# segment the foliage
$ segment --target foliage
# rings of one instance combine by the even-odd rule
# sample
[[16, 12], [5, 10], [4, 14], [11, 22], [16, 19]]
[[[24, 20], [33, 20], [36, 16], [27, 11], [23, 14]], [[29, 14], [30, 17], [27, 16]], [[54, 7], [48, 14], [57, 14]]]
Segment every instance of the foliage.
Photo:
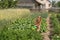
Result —
[[41, 32], [46, 32], [47, 30], [47, 26], [46, 19], [44, 18], [42, 18], [41, 28]]
[[16, 7], [17, 0], [13, 1], [15, 0], [1, 0], [0, 3], [0, 8], [9, 8]]
[[[31, 13], [32, 14], [26, 15], [21, 17], [21, 18], [19, 18], [12, 22], [11, 20], [9, 23], [7, 22], [7, 24], [6, 25], [5, 24], [3, 30], [0, 31], [0, 40], [43, 40], [43, 37], [42, 37], [41, 33], [36, 31], [36, 29], [33, 30], [32, 27], [35, 26], [35, 21], [36, 21], [35, 19], [39, 16], [41, 16], [42, 17], [41, 30], [40, 30], [41, 32], [45, 32], [46, 31], [47, 24], [46, 24], [46, 17], [48, 17], [46, 16], [47, 14], [45, 15], [45, 13], [44, 14], [39, 13], [37, 14], [37, 13]], [[41, 15], [45, 15], [45, 19], [44, 16]]]
[[18, 0], [10, 0], [9, 3], [9, 8], [16, 7], [17, 1]]
[[51, 40], [60, 40], [60, 35], [55, 34], [52, 38], [54, 39]]
[[57, 14], [51, 14], [54, 16], [51, 16], [52, 25], [53, 25], [55, 35], [56, 34], [60, 34], [60, 30], [59, 32], [60, 28], [60, 26], [59, 21], [56, 15]]
[[60, 14], [57, 14], [57, 17], [60, 22]]
[[60, 1], [58, 1], [57, 4], [58, 7], [60, 7]]
[[19, 28], [15, 28], [9, 29], [5, 27], [5, 28], [0, 34], [0, 40], [42, 40], [42, 35], [41, 37], [40, 33], [39, 33], [35, 31], [31, 31], [33, 30], [27, 29], [23, 30], [23, 29], [20, 30]]
[[53, 32], [52, 39], [55, 40], [60, 40], [60, 24], [58, 19], [57, 14], [52, 14], [51, 19], [51, 20], [53, 27]]
[[52, 1], [52, 6], [55, 7], [56, 5], [56, 1]]

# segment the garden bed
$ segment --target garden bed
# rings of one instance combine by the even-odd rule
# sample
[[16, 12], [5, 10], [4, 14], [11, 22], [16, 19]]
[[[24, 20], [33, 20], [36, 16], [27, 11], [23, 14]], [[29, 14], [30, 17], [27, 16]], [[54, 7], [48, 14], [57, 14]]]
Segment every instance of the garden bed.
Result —
[[[27, 15], [24, 16], [22, 16], [14, 20], [13, 22], [12, 20], [7, 21], [7, 20], [5, 21], [4, 19], [3, 21], [1, 20], [0, 22], [1, 22], [1, 24], [3, 24], [4, 23], [5, 25], [2, 25], [1, 27], [3, 26], [3, 29], [0, 31], [0, 40], [43, 40], [43, 36], [41, 35], [42, 32], [46, 32], [47, 29], [47, 23], [46, 23], [46, 19], [48, 15], [47, 13], [39, 13], [37, 12], [37, 13], [30, 13], [28, 12]], [[41, 16], [42, 17], [41, 29], [40, 32], [37, 32], [36, 29], [32, 29], [33, 26], [35, 25], [35, 21], [36, 21], [36, 19], [38, 16]], [[29, 13], [29, 14], [28, 13]], [[4, 22], [5, 22], [5, 23]]]

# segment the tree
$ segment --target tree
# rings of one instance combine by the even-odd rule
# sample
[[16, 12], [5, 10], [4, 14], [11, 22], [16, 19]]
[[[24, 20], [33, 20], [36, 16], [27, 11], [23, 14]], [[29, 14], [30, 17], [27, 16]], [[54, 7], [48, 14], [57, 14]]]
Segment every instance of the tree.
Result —
[[60, 1], [58, 1], [56, 5], [59, 7], [60, 7]]
[[0, 8], [15, 8], [17, 3], [17, 0], [0, 0]]
[[55, 7], [56, 5], [56, 1], [52, 1], [52, 6]]

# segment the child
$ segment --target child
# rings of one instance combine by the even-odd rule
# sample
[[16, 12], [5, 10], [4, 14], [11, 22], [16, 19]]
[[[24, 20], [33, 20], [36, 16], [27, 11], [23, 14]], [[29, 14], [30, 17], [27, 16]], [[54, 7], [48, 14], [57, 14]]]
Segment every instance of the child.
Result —
[[41, 20], [41, 16], [38, 16], [36, 20], [36, 23], [35, 24], [37, 28], [37, 31], [40, 31]]

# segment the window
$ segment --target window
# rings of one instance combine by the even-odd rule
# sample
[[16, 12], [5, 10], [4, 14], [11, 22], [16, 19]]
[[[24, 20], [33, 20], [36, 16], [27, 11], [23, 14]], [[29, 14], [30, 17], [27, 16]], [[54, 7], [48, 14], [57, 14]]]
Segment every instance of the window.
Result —
[[49, 8], [50, 6], [52, 4], [49, 4]]

